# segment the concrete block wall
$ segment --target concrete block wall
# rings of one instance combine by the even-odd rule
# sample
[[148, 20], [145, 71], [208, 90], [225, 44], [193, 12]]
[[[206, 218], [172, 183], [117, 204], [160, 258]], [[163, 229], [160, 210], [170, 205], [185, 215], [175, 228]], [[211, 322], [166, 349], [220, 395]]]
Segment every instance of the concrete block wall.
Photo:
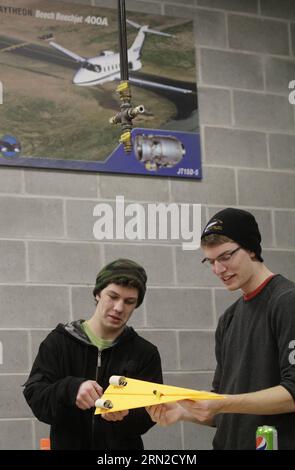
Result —
[[[26, 379], [40, 342], [57, 323], [90, 316], [94, 307], [91, 292], [96, 273], [103, 264], [118, 256], [129, 256], [144, 264], [149, 276], [149, 287], [145, 303], [135, 314], [131, 322], [143, 336], [157, 344], [162, 356], [166, 383], [209, 390], [215, 365], [214, 352], [214, 332], [219, 317], [223, 311], [238, 295], [226, 292], [212, 275], [200, 266], [200, 252], [184, 252], [178, 243], [150, 242], [97, 242], [93, 237], [93, 208], [99, 201], [114, 203], [117, 195], [124, 195], [126, 202], [201, 203], [203, 220], [225, 206], [241, 207], [253, 211], [261, 227], [265, 260], [271, 269], [295, 280], [295, 208], [294, 107], [288, 101], [288, 83], [295, 78], [295, 3], [291, 0], [280, 1], [272, 0], [126, 0], [127, 8], [150, 13], [176, 16], [194, 19], [199, 100], [199, 111], [204, 177], [202, 181], [191, 181], [142, 177], [9, 168], [0, 167], [0, 449], [38, 449], [39, 438], [48, 435], [48, 427], [34, 419], [22, 396], [21, 385]], [[181, 423], [169, 428], [154, 427], [144, 438], [146, 449], [210, 449], [214, 430], [200, 426]], [[116, 1], [89, 0], [85, 4], [116, 7]]]

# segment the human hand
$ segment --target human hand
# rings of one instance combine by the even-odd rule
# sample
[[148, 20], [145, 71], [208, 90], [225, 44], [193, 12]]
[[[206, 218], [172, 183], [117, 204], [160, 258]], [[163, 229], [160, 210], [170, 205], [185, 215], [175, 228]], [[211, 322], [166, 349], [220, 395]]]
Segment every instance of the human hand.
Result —
[[153, 421], [163, 426], [167, 426], [175, 423], [181, 420], [184, 416], [185, 412], [184, 408], [177, 403], [168, 403], [164, 404], [156, 405], [145, 407], [150, 416]]
[[200, 423], [206, 424], [210, 424], [213, 420], [214, 416], [220, 412], [221, 412], [222, 400], [200, 400], [196, 401], [190, 400], [182, 400], [178, 402], [180, 406], [184, 408], [188, 414], [192, 416], [194, 419]]
[[103, 390], [101, 386], [95, 381], [91, 380], [87, 380], [80, 385], [76, 398], [76, 406], [83, 410], [89, 409], [95, 406], [95, 401], [103, 395]]
[[101, 417], [107, 421], [121, 421], [129, 414], [129, 410], [124, 410], [122, 411], [115, 412], [103, 413], [102, 412]]

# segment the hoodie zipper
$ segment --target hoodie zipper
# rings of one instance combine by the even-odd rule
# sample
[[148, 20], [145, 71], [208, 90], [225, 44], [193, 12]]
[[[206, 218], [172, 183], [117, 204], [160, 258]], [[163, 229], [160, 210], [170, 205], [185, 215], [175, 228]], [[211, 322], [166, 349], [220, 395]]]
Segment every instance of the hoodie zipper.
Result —
[[102, 352], [99, 348], [98, 351], [97, 358], [96, 373], [96, 381], [98, 380], [98, 376], [99, 370], [101, 366], [101, 358]]
[[[98, 384], [98, 379], [99, 371], [101, 367], [101, 361], [102, 351], [99, 349], [98, 348], [97, 359], [96, 369], [95, 376], [95, 380]], [[92, 444], [92, 449], [95, 449], [94, 444], [94, 436], [95, 420], [95, 416], [93, 413], [92, 420], [92, 436], [91, 440]]]

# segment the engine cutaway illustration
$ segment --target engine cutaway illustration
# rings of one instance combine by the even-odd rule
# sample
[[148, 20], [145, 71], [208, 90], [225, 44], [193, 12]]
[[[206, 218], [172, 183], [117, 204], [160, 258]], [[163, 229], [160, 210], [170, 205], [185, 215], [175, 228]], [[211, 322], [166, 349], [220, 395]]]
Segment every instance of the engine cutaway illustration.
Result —
[[161, 168], [172, 168], [181, 161], [184, 156], [186, 151], [181, 141], [174, 136], [154, 135], [146, 135], [142, 134], [136, 136], [134, 140], [134, 149], [136, 157], [145, 166], [146, 170], [152, 171], [156, 171]]

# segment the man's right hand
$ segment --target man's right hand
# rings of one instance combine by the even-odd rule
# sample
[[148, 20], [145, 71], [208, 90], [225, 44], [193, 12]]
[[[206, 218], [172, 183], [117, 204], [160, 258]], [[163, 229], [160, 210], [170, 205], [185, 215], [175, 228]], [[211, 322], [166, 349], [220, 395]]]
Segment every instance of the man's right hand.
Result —
[[95, 401], [102, 396], [103, 390], [101, 386], [95, 381], [91, 380], [87, 380], [80, 385], [76, 398], [76, 406], [83, 410], [89, 409], [95, 406]]
[[186, 412], [183, 407], [176, 403], [165, 403], [167, 404], [156, 405], [145, 407], [150, 416], [153, 421], [163, 426], [167, 426], [175, 423], [181, 420], [185, 419]]

